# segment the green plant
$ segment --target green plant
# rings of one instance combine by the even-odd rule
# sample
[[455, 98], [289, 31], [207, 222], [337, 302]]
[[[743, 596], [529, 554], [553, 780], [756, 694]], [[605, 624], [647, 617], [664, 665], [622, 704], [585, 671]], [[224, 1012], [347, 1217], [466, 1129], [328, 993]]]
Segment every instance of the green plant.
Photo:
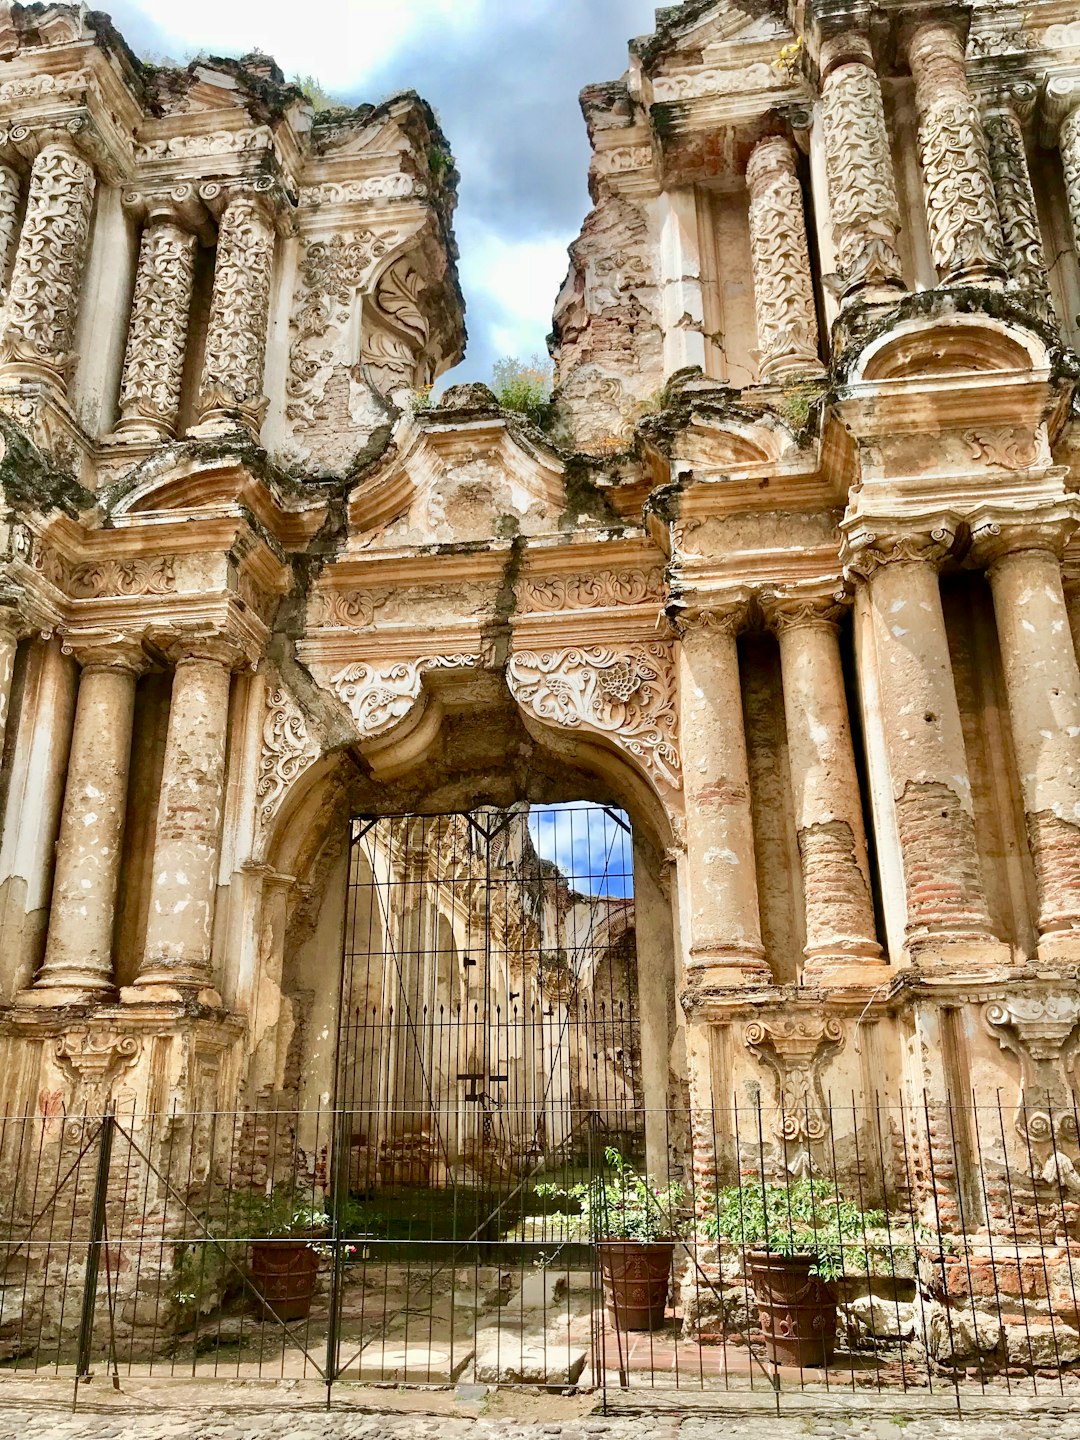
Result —
[[550, 400], [552, 385], [552, 369], [549, 361], [536, 354], [526, 362], [508, 356], [493, 364], [491, 388], [502, 408], [527, 416], [536, 423], [543, 417]]
[[335, 108], [340, 108], [341, 102], [333, 98], [323, 87], [316, 77], [312, 75], [301, 75], [297, 74], [292, 79], [291, 83], [301, 90], [316, 114]]
[[[175, 1249], [172, 1270], [163, 1292], [175, 1312], [181, 1329], [199, 1314], [207, 1312], [243, 1289], [250, 1240], [295, 1238], [314, 1241], [329, 1230], [331, 1222], [320, 1199], [292, 1184], [275, 1186], [268, 1192], [237, 1189], [217, 1191], [211, 1204], [188, 1227], [188, 1239]], [[315, 1244], [315, 1248], [323, 1255], [329, 1248]]]
[[866, 1271], [869, 1263], [867, 1232], [884, 1225], [884, 1213], [877, 1210], [861, 1211], [856, 1204], [843, 1198], [826, 1180], [810, 1176], [787, 1184], [754, 1183], [723, 1188], [708, 1202], [706, 1213], [698, 1222], [699, 1233], [711, 1240], [723, 1239], [742, 1249], [757, 1249], [784, 1256], [811, 1255], [815, 1259], [810, 1271], [826, 1281]]
[[544, 1184], [535, 1185], [536, 1196], [569, 1200], [581, 1207], [576, 1226], [592, 1240], [614, 1239], [647, 1242], [677, 1237], [686, 1227], [678, 1211], [684, 1200], [684, 1189], [677, 1181], [660, 1188], [649, 1176], [637, 1173], [617, 1149], [608, 1146], [605, 1150], [605, 1162], [613, 1173], [594, 1177], [587, 1182], [567, 1187]]

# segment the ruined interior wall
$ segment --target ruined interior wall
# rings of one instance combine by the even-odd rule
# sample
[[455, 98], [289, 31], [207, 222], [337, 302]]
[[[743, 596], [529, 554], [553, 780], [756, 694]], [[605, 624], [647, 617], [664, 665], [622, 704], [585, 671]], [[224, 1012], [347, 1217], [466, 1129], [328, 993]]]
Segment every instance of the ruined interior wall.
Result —
[[942, 583], [942, 598], [971, 781], [981, 868], [994, 932], [1028, 959], [1035, 954], [1037, 899], [1005, 692], [990, 589], [980, 575], [961, 575]]
[[745, 636], [740, 648], [742, 691], [754, 827], [754, 846], [763, 944], [771, 974], [776, 984], [797, 984], [801, 973], [805, 935], [804, 905], [798, 843], [793, 809], [779, 652], [774, 639], [767, 635]]

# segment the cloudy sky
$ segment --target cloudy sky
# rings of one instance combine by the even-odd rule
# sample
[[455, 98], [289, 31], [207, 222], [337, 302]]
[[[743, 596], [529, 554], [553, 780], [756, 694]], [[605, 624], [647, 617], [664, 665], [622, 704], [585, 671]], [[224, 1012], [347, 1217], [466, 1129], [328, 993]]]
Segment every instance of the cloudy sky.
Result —
[[576, 97], [583, 84], [617, 78], [625, 70], [628, 38], [652, 31], [654, 0], [315, 0], [182, 0], [99, 0], [140, 56], [184, 62], [198, 51], [237, 55], [257, 48], [272, 53], [287, 76], [310, 75], [342, 103], [376, 102], [399, 89], [415, 88], [436, 108], [462, 174], [456, 224], [470, 340], [466, 358], [453, 379], [489, 379], [493, 360], [504, 354], [526, 357], [544, 350], [554, 299], [567, 268], [566, 250], [589, 206], [586, 182], [588, 147]]

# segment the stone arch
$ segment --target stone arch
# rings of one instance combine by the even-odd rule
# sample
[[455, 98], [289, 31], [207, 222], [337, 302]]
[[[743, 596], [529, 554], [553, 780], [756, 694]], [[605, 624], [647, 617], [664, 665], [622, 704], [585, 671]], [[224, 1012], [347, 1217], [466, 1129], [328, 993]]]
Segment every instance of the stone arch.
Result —
[[[675, 931], [667, 883], [667, 860], [678, 832], [678, 817], [664, 802], [635, 759], [583, 729], [564, 731], [546, 724], [527, 725], [505, 691], [489, 717], [480, 709], [473, 726], [510, 725], [505, 747], [489, 772], [460, 762], [455, 743], [453, 706], [442, 713], [438, 733], [409, 769], [388, 779], [341, 751], [322, 755], [294, 779], [281, 800], [264, 837], [263, 862], [250, 868], [264, 879], [261, 912], [255, 922], [262, 938], [255, 948], [260, 975], [253, 978], [253, 990], [280, 989], [276, 1002], [263, 1013], [280, 1015], [276, 1037], [264, 1038], [263, 1052], [277, 1059], [273, 1076], [264, 1063], [256, 1080], [263, 1093], [280, 1091], [288, 1080], [293, 1093], [281, 1102], [305, 1109], [329, 1102], [332, 1067], [328, 1069], [327, 1033], [331, 1001], [336, 1005], [347, 886], [347, 821], [350, 813], [449, 814], [481, 804], [548, 803], [569, 800], [596, 800], [623, 808], [634, 827], [634, 885], [653, 915], [639, 946], [638, 968], [643, 988], [641, 1008], [651, 1010], [651, 1055], [644, 1057], [643, 1070], [649, 1108], [658, 1113], [666, 1106], [670, 1056], [682, 1021], [675, 1004]], [[322, 1037], [318, 1068], [301, 1084], [298, 1056], [311, 1037]], [[272, 900], [283, 895], [287, 914], [271, 924]], [[663, 1143], [650, 1140], [650, 1165], [662, 1165]]]
[[1045, 346], [1033, 332], [1001, 320], [981, 315], [950, 315], [943, 320], [915, 318], [904, 321], [870, 343], [862, 353], [850, 377], [853, 382], [942, 377], [946, 375], [975, 372], [1049, 372], [1049, 359]]

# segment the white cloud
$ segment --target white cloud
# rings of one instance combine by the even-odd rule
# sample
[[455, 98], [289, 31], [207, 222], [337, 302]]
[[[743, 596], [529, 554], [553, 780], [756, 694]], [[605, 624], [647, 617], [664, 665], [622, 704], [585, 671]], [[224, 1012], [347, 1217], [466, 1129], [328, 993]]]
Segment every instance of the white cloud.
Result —
[[159, 27], [177, 60], [189, 52], [243, 53], [256, 48], [272, 54], [287, 75], [312, 73], [329, 92], [354, 90], [386, 58], [426, 26], [456, 31], [468, 30], [478, 19], [485, 0], [362, 0], [319, 0], [317, 12], [298, 10], [292, 0], [187, 0], [182, 6], [171, 0], [133, 0], [133, 7]]
[[458, 224], [462, 282], [468, 294], [486, 297], [486, 309], [490, 318], [489, 341], [494, 353], [525, 357], [544, 350], [543, 340], [551, 326], [552, 304], [567, 271], [567, 238], [559, 236], [529, 241], [511, 241], [481, 224], [471, 223], [467, 218]]

